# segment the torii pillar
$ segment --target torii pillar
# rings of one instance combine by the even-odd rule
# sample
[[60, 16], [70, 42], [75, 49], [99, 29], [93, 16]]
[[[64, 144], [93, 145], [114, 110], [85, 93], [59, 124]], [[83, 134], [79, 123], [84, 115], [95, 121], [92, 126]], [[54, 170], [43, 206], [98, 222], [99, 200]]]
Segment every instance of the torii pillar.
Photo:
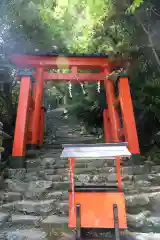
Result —
[[32, 85], [31, 82], [31, 78], [27, 76], [23, 76], [21, 79], [20, 88], [19, 100], [17, 112], [16, 122], [13, 147], [12, 155], [12, 159], [10, 163], [10, 167], [15, 168], [24, 168], [25, 166], [25, 154], [27, 138], [27, 133], [29, 121], [29, 111], [31, 100], [30, 102], [31, 96], [31, 89]]
[[44, 130], [40, 128], [42, 127], [41, 123], [41, 118], [42, 112], [41, 107], [43, 94], [44, 80], [44, 69], [41, 67], [40, 67], [36, 69], [36, 76], [35, 74], [36, 81], [34, 91], [34, 107], [32, 123], [32, 134], [31, 147], [32, 149], [36, 149], [38, 147], [39, 139], [39, 132]]

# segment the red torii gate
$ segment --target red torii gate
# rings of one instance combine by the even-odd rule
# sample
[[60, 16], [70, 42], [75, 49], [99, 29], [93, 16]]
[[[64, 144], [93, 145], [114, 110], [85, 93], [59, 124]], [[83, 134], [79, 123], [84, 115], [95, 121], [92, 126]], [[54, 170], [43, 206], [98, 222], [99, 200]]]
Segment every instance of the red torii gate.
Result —
[[[19, 99], [14, 139], [12, 156], [14, 159], [12, 162], [13, 167], [25, 167], [25, 152], [27, 144], [31, 144], [32, 147], [43, 144], [44, 118], [44, 112], [45, 110], [42, 104], [44, 81], [48, 80], [51, 81], [57, 80], [74, 81], [103, 81], [106, 92], [106, 100], [108, 108], [104, 110], [103, 116], [104, 120], [104, 134], [106, 142], [117, 142], [124, 141], [128, 142], [129, 149], [132, 154], [138, 154], [140, 153], [136, 127], [130, 91], [128, 77], [119, 77], [118, 82], [118, 86], [119, 96], [116, 96], [115, 91], [114, 81], [107, 76], [115, 69], [119, 69], [123, 64], [113, 61], [111, 62], [107, 56], [65, 56], [38, 56], [13, 54], [9, 56], [9, 58], [13, 64], [20, 68], [34, 68], [35, 72], [33, 73], [35, 80], [35, 84], [32, 83], [31, 77], [24, 74], [21, 78]], [[61, 67], [70, 69], [71, 73], [53, 73], [47, 71], [50, 69], [56, 69]], [[78, 69], [96, 69], [99, 68], [99, 73], [79, 73]], [[121, 116], [119, 116], [118, 109], [119, 104], [121, 109]], [[122, 117], [122, 124], [120, 121], [120, 117]]]

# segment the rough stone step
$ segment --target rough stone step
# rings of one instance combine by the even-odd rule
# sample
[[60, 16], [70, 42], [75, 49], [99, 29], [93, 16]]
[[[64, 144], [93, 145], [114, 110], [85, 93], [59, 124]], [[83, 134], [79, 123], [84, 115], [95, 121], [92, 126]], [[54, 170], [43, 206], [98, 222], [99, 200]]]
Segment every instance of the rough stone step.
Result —
[[[150, 189], [147, 187], [139, 189], [125, 189], [126, 197], [128, 197], [128, 203], [130, 203], [130, 205], [128, 205], [128, 209], [130, 207], [131, 210], [130, 211], [135, 213], [136, 212], [140, 210], [138, 209], [143, 209], [143, 207], [146, 208], [146, 206], [148, 203], [148, 201], [146, 205], [145, 197], [149, 195], [154, 196], [151, 194], [156, 194], [158, 197], [160, 193], [160, 187], [153, 187]], [[42, 194], [42, 198], [45, 199], [53, 199], [68, 200], [68, 189], [63, 191], [62, 190], [54, 191], [49, 190], [44, 193], [46, 194]], [[28, 195], [27, 193], [25, 199], [27, 199], [27, 195]], [[28, 197], [30, 198], [34, 198], [33, 195], [32, 197]], [[34, 197], [37, 198], [37, 196]], [[138, 195], [138, 199], [137, 197]]]
[[158, 233], [149, 232], [151, 233], [134, 232], [131, 232], [130, 235], [131, 236], [133, 237], [133, 240], [159, 240], [160, 238], [160, 234]]
[[11, 240], [11, 239], [22, 240], [26, 239], [29, 240], [46, 240], [48, 239], [47, 236], [46, 232], [43, 231], [39, 229], [34, 228], [26, 229], [17, 228], [13, 228], [7, 227], [9, 228], [4, 229], [1, 231], [0, 232], [0, 239]]
[[[47, 216], [51, 214], [52, 213], [59, 214], [62, 216], [67, 216], [68, 214], [68, 200], [63, 201], [59, 200], [55, 200], [51, 199], [53, 200], [35, 201], [27, 201], [29, 200], [18, 201], [6, 204], [3, 205], [2, 208], [3, 211], [11, 211], [14, 213], [22, 212], [26, 214], [34, 214], [38, 215]], [[18, 224], [20, 223], [20, 218], [22, 224], [29, 224], [29, 221], [31, 224], [31, 222], [36, 225], [40, 220], [40, 218], [28, 215], [22, 215], [16, 214], [16, 215], [12, 215], [11, 222], [13, 221]], [[18, 221], [18, 216], [20, 216], [19, 220]]]
[[[27, 168], [26, 171], [29, 172], [42, 172], [40, 173], [45, 172], [47, 174], [66, 174], [68, 172], [68, 168], [64, 168], [52, 169], [45, 168], [47, 169], [45, 169], [41, 167], [42, 168]], [[75, 167], [75, 174], [78, 174], [82, 173], [80, 174], [87, 173], [96, 172], [96, 171], [95, 167], [91, 167], [93, 168], [78, 168], [76, 169]], [[110, 167], [111, 168], [105, 169], [103, 170], [107, 172], [105, 173], [113, 171], [114, 172], [116, 171]]]
[[12, 226], [15, 225], [22, 224], [35, 226], [35, 227], [39, 226], [40, 223], [42, 218], [41, 216], [30, 215], [18, 214], [13, 214], [10, 219], [10, 222]]
[[[126, 199], [126, 206], [128, 210], [128, 213], [135, 214], [137, 214], [146, 209], [149, 209], [152, 213], [153, 214], [160, 213], [159, 209], [160, 207], [160, 192], [150, 192], [148, 193], [143, 193], [139, 194], [129, 195], [125, 197]], [[160, 191], [160, 188], [159, 189]]]
[[9, 213], [1, 212], [0, 213], [0, 227], [1, 227], [6, 223], [9, 218]]
[[[43, 166], [33, 167], [25, 169], [16, 169], [18, 170], [12, 169], [8, 169], [8, 173], [9, 178], [13, 178], [24, 179], [26, 171], [27, 172], [40, 172], [44, 171], [45, 173], [56, 174], [54, 173], [61, 174], [66, 173], [68, 170], [67, 164], [58, 164], [58, 166], [54, 165], [48, 166], [46, 165], [45, 167]], [[77, 163], [75, 166], [75, 173], [82, 173], [91, 172], [95, 171], [94, 172], [98, 171], [99, 166], [100, 168], [101, 163], [98, 163], [97, 168], [95, 163], [95, 166], [93, 162], [93, 164], [87, 163]], [[114, 172], [116, 171], [115, 167], [114, 169], [111, 167], [105, 167], [102, 169], [99, 169], [99, 170], [101, 173], [103, 169], [103, 173], [104, 172]], [[48, 170], [49, 168], [49, 172]]]
[[[69, 180], [69, 170], [67, 169], [65, 170], [67, 171], [62, 174], [52, 174], [55, 172], [51, 170], [50, 171], [46, 173], [46, 171], [28, 172], [22, 177], [24, 178], [17, 177], [17, 175], [10, 174], [12, 175], [7, 178], [10, 179], [19, 179], [24, 181], [24, 182], [40, 180], [59, 181], [64, 181]], [[117, 177], [116, 173], [108, 173], [110, 174], [102, 173], [97, 174], [99, 173], [92, 174], [94, 173], [83, 174], [79, 173], [81, 174], [75, 174], [75, 179], [76, 179], [83, 182], [85, 181], [90, 182], [104, 182], [108, 181], [110, 182], [117, 181]], [[122, 175], [122, 180], [132, 181], [133, 176], [131, 175], [124, 175], [123, 177]], [[138, 176], [135, 176], [135, 180], [141, 180], [141, 176], [140, 175], [136, 175]], [[148, 176], [148, 174], [146, 177], [147, 180]]]
[[[57, 190], [68, 189], [69, 183], [68, 178], [68, 174], [66, 171], [66, 177], [62, 179], [66, 181], [55, 181], [59, 176], [61, 177], [61, 175], [50, 175], [46, 175], [46, 179], [48, 176], [48, 180], [25, 181], [21, 181], [17, 179], [7, 179], [4, 181], [4, 185], [6, 189], [6, 190], [25, 194], [25, 196], [32, 197], [38, 196], [42, 194], [48, 189], [53, 189]], [[99, 175], [99, 173], [98, 173], [94, 175], [81, 174], [83, 175], [75, 176], [75, 178], [79, 180], [75, 182], [78, 183], [85, 183], [90, 184], [91, 182], [95, 184], [100, 184], [98, 183], [104, 184], [111, 183], [115, 183], [115, 174], [111, 174], [105, 175], [106, 174]], [[135, 190], [141, 192], [148, 190], [146, 192], [154, 190], [152, 191], [159, 190], [159, 186], [150, 188], [148, 187], [151, 187], [151, 183], [147, 181], [138, 180], [134, 183], [131, 178], [130, 180], [127, 176], [126, 178], [123, 182], [125, 192], [126, 190]]]
[[61, 146], [64, 144], [91, 144], [95, 143], [95, 139], [91, 138], [86, 138], [86, 137], [84, 138], [80, 137], [82, 138], [78, 137], [77, 139], [72, 139], [72, 137], [65, 139], [57, 139], [54, 143], [54, 145], [59, 144]]
[[151, 187], [153, 188], [145, 187], [140, 187], [136, 188], [127, 188], [129, 189], [125, 188], [124, 187], [124, 191], [125, 195], [129, 196], [138, 194], [147, 193], [153, 193], [160, 192], [160, 187]]
[[44, 197], [44, 199], [50, 199], [63, 200], [61, 201], [65, 200], [68, 200], [69, 193], [67, 192], [69, 191], [51, 191], [47, 193], [46, 193]]
[[[116, 168], [114, 167], [107, 167], [99, 168], [95, 169], [95, 167], [90, 167], [86, 168], [78, 168], [76, 169], [75, 167], [75, 172], [76, 174], [81, 173], [86, 173], [91, 172], [95, 173], [96, 171], [100, 173], [114, 173], [116, 172]], [[132, 175], [134, 171], [135, 172], [137, 175], [149, 173], [149, 169], [145, 166], [138, 166], [134, 167], [134, 170], [133, 169], [131, 166], [124, 166], [123, 168], [122, 166], [122, 170], [121, 172], [123, 176], [125, 174]], [[59, 174], [61, 174], [65, 172], [65, 169], [56, 169], [56, 172]]]
[[22, 200], [22, 194], [18, 192], [10, 192], [0, 191], [0, 201], [6, 202], [10, 202], [15, 201]]
[[45, 224], [51, 224], [53, 228], [54, 226], [54, 228], [57, 227], [61, 227], [61, 228], [65, 226], [65, 228], [68, 224], [68, 217], [66, 217], [55, 215], [50, 215], [48, 216], [41, 221], [41, 226]]
[[[92, 172], [107, 173], [115, 173], [116, 171], [116, 170], [115, 166], [109, 166], [101, 168], [97, 168], [92, 166], [91, 168], [90, 166], [87, 168], [75, 168], [75, 173], [79, 173], [84, 174], [82, 173]], [[146, 174], [145, 175], [149, 173], [149, 170], [144, 166], [136, 166], [134, 169], [130, 166], [126, 166], [122, 167], [122, 175], [126, 174], [131, 175], [134, 173], [137, 175], [144, 174]], [[50, 174], [54, 174], [55, 173], [54, 169], [45, 168], [45, 170], [43, 167], [39, 167], [37, 168], [27, 168], [26, 171], [29, 172], [34, 172], [43, 171]], [[63, 169], [59, 168], [61, 169], [56, 169], [56, 172], [59, 173], [65, 173], [66, 171], [66, 169]], [[13, 171], [11, 170], [13, 173], [14, 171], [13, 169]], [[89, 165], [89, 164], [90, 163], [86, 164]]]
[[[5, 182], [6, 190], [17, 192], [24, 193], [26, 194], [28, 192], [34, 192], [35, 190], [35, 194], [42, 193], [47, 189], [61, 190], [68, 189], [70, 182], [68, 181], [58, 182], [46, 181], [42, 180], [26, 182], [19, 181], [18, 179], [6, 179]], [[104, 184], [97, 183], [97, 185], [110, 185], [114, 183], [114, 182], [112, 183], [102, 183]], [[76, 181], [75, 184], [80, 185], [78, 184], [82, 185], [82, 182], [78, 181]], [[92, 184], [93, 186], [93, 183], [87, 183], [88, 185]]]
[[[47, 159], [51, 159], [49, 161], [45, 161], [45, 159], [35, 160], [37, 159], [33, 160], [30, 160], [26, 161], [26, 166], [27, 168], [31, 168], [40, 167], [40, 166], [44, 168], [54, 168], [52, 169], [64, 168], [68, 167], [68, 163], [67, 161], [59, 162], [54, 159], [50, 158]], [[92, 166], [99, 167], [103, 166], [103, 163], [100, 163], [103, 161], [95, 162], [97, 161], [93, 162], [86, 162], [80, 161], [82, 162], [76, 162], [75, 165], [76, 168], [84, 168]]]
[[[81, 182], [89, 182], [98, 183], [109, 182], [113, 182], [117, 181], [117, 177], [116, 173], [108, 173], [110, 174], [102, 173], [97, 174], [99, 173], [92, 174], [94, 173], [89, 173], [87, 174], [75, 174], [75, 179]], [[43, 180], [52, 181], [68, 181], [69, 179], [69, 169], [68, 172], [63, 173], [65, 174], [47, 174], [44, 172], [39, 172], [35, 173], [35, 172], [26, 173], [24, 179], [22, 180], [26, 182], [31, 181]], [[141, 181], [145, 184], [149, 186], [154, 186], [159, 185], [159, 177], [157, 174], [153, 175], [150, 174], [146, 175], [134, 175], [134, 177], [133, 179], [133, 175], [129, 175], [125, 174], [127, 175], [122, 175], [122, 179], [123, 181], [127, 181], [132, 183], [134, 181], [135, 183]]]
[[[59, 212], [63, 214], [66, 211], [68, 211], [68, 192], [67, 191], [61, 192], [63, 191], [54, 191], [56, 192], [51, 192], [47, 194], [46, 193], [46, 198], [50, 199], [49, 200], [41, 201], [33, 201], [29, 200], [17, 201], [11, 203], [3, 204], [2, 209], [10, 210], [14, 207], [17, 211], [24, 211], [32, 213], [33, 211], [37, 212], [37, 211], [42, 214], [43, 213], [49, 212], [55, 208]], [[158, 193], [143, 194], [139, 195], [126, 196], [126, 206], [128, 211], [132, 214], [136, 214], [145, 209], [149, 206], [152, 212], [157, 212], [160, 206], [160, 192], [156, 192]], [[67, 200], [67, 201], [63, 201], [63, 200]], [[43, 210], [41, 210], [42, 207]], [[30, 209], [32, 210], [27, 210]]]
[[40, 150], [38, 149], [34, 150], [27, 150], [26, 153], [26, 157], [29, 158], [35, 157], [35, 158], [39, 156], [40, 154]]
[[137, 214], [127, 214], [127, 216], [128, 228], [135, 231], [139, 231], [141, 230], [143, 232], [153, 232], [160, 233], [160, 217], [156, 216], [152, 216], [150, 211], [144, 211]]
[[22, 194], [27, 198], [33, 198], [37, 197], [37, 198], [46, 192], [48, 189], [53, 188], [53, 184], [52, 181], [43, 181], [41, 180], [37, 181], [33, 181], [26, 183], [28, 182], [21, 182], [20, 180], [14, 179], [7, 179], [6, 181], [5, 179], [5, 184], [6, 190], [16, 192], [18, 192]]
[[[8, 204], [4, 204], [3, 209], [10, 210], [12, 209], [14, 204], [14, 210], [21, 212], [26, 212], [27, 214], [36, 213], [41, 214], [44, 216], [46, 216], [52, 212], [59, 214], [61, 214], [61, 216], [67, 216], [68, 214], [68, 200], [66, 201], [60, 201], [46, 200], [44, 201], [20, 201]], [[127, 213], [128, 227], [132, 230], [137, 230], [143, 227], [143, 232], [147, 232], [152, 230], [148, 227], [154, 227], [155, 231], [159, 233], [160, 225], [160, 217], [154, 216], [151, 215], [153, 214], [149, 211], [143, 211], [143, 212], [135, 214], [131, 214]], [[14, 217], [10, 219], [16, 224], [20, 223], [20, 220], [24, 225], [24, 223], [29, 224], [29, 222], [35, 224], [33, 225], [37, 225], [47, 218], [48, 217], [39, 218], [36, 216], [32, 216], [22, 215], [13, 215]], [[51, 217], [49, 217], [49, 218], [45, 223], [51, 219]], [[126, 206], [128, 206], [127, 201], [126, 202]], [[18, 221], [18, 216], [20, 216], [19, 219]], [[65, 221], [67, 220], [65, 217]]]
[[1, 207], [3, 211], [21, 212], [31, 214], [35, 213], [39, 215], [44, 215], [48, 214], [54, 210], [55, 210], [57, 206], [56, 203], [55, 199], [50, 199], [52, 200], [47, 200], [41, 201], [43, 200], [37, 201], [25, 200], [17, 201], [9, 203], [3, 204]]

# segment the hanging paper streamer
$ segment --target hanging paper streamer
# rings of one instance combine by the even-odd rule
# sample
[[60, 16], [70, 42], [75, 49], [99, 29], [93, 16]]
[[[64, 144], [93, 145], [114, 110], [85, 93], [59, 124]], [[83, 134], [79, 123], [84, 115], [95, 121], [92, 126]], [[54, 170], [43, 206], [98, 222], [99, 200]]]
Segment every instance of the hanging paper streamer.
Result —
[[69, 81], [68, 85], [69, 95], [71, 99], [72, 97], [72, 85], [71, 81]]
[[84, 84], [82, 83], [80, 83], [83, 94], [86, 95], [86, 92], [84, 88]]
[[100, 86], [100, 81], [98, 81], [97, 86], [97, 92], [100, 93], [100, 89], [101, 85]]

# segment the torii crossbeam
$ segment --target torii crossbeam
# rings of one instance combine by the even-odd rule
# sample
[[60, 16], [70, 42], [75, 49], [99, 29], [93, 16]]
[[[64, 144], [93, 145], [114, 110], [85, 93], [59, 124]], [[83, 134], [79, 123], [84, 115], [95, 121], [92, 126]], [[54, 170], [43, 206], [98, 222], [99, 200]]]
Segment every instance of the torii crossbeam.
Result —
[[[118, 82], [118, 95], [116, 97], [114, 81], [108, 78], [109, 74], [114, 70], [123, 67], [123, 62], [115, 61], [111, 61], [109, 57], [105, 56], [94, 56], [84, 55], [78, 56], [72, 55], [68, 56], [44, 55], [26, 55], [14, 54], [9, 56], [10, 61], [19, 68], [34, 68], [33, 76], [36, 82], [32, 82], [32, 77], [26, 73], [22, 74], [17, 78], [21, 81], [18, 107], [12, 156], [14, 160], [12, 159], [13, 167], [25, 167], [25, 157], [26, 145], [29, 144], [33, 147], [41, 146], [43, 142], [44, 114], [44, 109], [42, 105], [43, 90], [44, 86], [44, 81], [53, 81], [57, 80], [70, 81], [79, 81], [81, 82], [86, 81], [90, 82], [97, 81], [103, 81], [106, 92], [107, 109], [104, 109], [103, 117], [104, 119], [104, 134], [106, 143], [119, 142], [128, 142], [129, 151], [133, 154], [138, 154], [140, 153], [136, 127], [132, 103], [129, 85], [128, 77], [119, 77]], [[62, 68], [66, 68], [71, 71], [68, 73], [51, 73], [49, 69], [59, 69]], [[99, 69], [98, 73], [79, 73], [83, 69]], [[120, 107], [121, 113], [120, 115], [118, 109]], [[120, 119], [122, 119], [122, 124], [120, 120]]]

